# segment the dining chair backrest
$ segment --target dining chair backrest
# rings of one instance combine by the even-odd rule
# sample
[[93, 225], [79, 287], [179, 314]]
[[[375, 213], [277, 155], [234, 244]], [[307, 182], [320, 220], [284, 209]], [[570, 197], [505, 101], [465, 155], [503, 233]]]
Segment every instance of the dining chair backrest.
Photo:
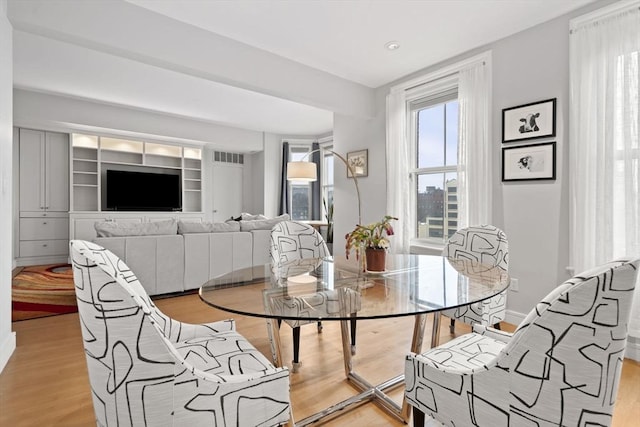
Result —
[[541, 419], [562, 420], [562, 425], [606, 425], [598, 414], [612, 414], [624, 357], [632, 302], [637, 278], [640, 259], [611, 262], [577, 275], [556, 288], [543, 299], [536, 306], [520, 324], [498, 358], [498, 367], [507, 367], [511, 375], [511, 406], [525, 414]]
[[[172, 319], [157, 309], [132, 271], [113, 253], [94, 243], [73, 239], [70, 243], [76, 297], [96, 419], [98, 426], [104, 426], [243, 425], [278, 425], [289, 419], [288, 372], [274, 367], [240, 335], [235, 332], [233, 319], [201, 325], [188, 324]], [[280, 393], [280, 399], [273, 398]]]
[[455, 232], [448, 240], [443, 250], [443, 256], [458, 259], [469, 259], [497, 266], [508, 272], [508, 258], [509, 254], [507, 237], [503, 231], [492, 225], [480, 225], [463, 228]]
[[318, 231], [308, 224], [292, 221], [281, 221], [272, 228], [271, 235], [270, 255], [272, 264], [276, 264], [299, 259], [312, 258], [318, 258], [330, 256], [330, 253], [324, 240]]

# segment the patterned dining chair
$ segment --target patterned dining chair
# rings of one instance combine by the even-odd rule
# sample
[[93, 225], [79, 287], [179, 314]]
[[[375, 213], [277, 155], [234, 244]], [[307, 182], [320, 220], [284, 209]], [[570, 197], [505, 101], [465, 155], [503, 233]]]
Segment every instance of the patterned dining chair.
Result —
[[[468, 259], [499, 267], [504, 271], [508, 271], [508, 241], [505, 233], [497, 227], [490, 225], [481, 225], [464, 228], [455, 232], [446, 243], [442, 255], [454, 259]], [[492, 325], [499, 329], [499, 324], [506, 316], [507, 289], [499, 294], [481, 302], [465, 305], [452, 309], [442, 311], [441, 314], [450, 318], [450, 333], [454, 333], [456, 320], [469, 324], [479, 323], [485, 325]]]
[[[301, 259], [330, 257], [331, 255], [324, 240], [318, 231], [308, 224], [292, 221], [281, 221], [272, 228], [271, 235], [270, 255], [272, 266]], [[332, 307], [338, 307], [338, 295], [331, 291], [322, 291], [311, 297], [307, 297], [301, 303], [300, 299], [293, 298], [288, 302], [286, 308], [295, 309], [298, 315], [304, 317], [305, 313], [316, 312], [325, 313], [327, 317], [332, 314]], [[313, 321], [296, 320], [283, 320], [293, 328], [293, 371], [297, 372], [300, 365], [299, 357], [300, 339], [300, 326], [317, 322]], [[356, 319], [351, 319], [351, 352], [355, 353], [356, 337]], [[354, 298], [353, 311], [358, 311], [359, 298]], [[322, 332], [322, 323], [317, 321], [318, 333]]]
[[77, 301], [97, 426], [257, 426], [275, 426], [285, 424], [290, 420], [289, 375], [287, 368], [276, 368], [242, 336], [236, 332], [233, 319], [206, 324], [187, 324], [168, 317], [157, 308], [131, 270], [111, 252], [93, 243], [73, 239], [70, 244]]
[[413, 410], [415, 427], [424, 425], [425, 413], [447, 426], [610, 426], [625, 350], [631, 307], [640, 259], [611, 262], [577, 275], [554, 289], [529, 313], [513, 334], [477, 324], [473, 325], [473, 331], [424, 353], [407, 355], [405, 365], [405, 395]]

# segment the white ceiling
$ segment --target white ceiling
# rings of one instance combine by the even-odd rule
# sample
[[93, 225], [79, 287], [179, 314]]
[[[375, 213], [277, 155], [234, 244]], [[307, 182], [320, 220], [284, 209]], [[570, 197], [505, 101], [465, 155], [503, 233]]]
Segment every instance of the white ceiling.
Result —
[[[126, 0], [132, 3], [172, 18], [259, 48], [364, 85], [376, 88], [433, 64], [547, 21], [589, 3], [594, 0], [336, 0], [330, 1], [308, 0], [218, 0], [214, 1], [198, 0]], [[385, 44], [390, 41], [398, 41], [401, 47], [394, 51], [385, 50]]]
[[[295, 79], [304, 74], [316, 79], [329, 79], [336, 88], [349, 86], [359, 93], [369, 91], [433, 64], [544, 22], [587, 4], [593, 0], [344, 0], [340, 1], [292, 0], [134, 0], [79, 3], [56, 0], [31, 0], [21, 3], [9, 0], [9, 16], [16, 30], [14, 37], [14, 80], [17, 87], [120, 105], [248, 129], [288, 135], [320, 135], [331, 131], [334, 109], [329, 102], [317, 102], [304, 94], [304, 79]], [[79, 9], [97, 8], [94, 19], [100, 20], [106, 6], [135, 16], [139, 27], [137, 34], [143, 42], [146, 36], [146, 18], [157, 20], [158, 13], [179, 22], [187, 34], [192, 27], [215, 33], [217, 46], [228, 39], [230, 49], [247, 44], [254, 56], [252, 72], [258, 76], [264, 70], [266, 84], [261, 87], [259, 79], [243, 85], [228, 77], [218, 78], [211, 73], [197, 72], [197, 66], [148, 59], [146, 55], [128, 53], [138, 40], [118, 41], [118, 22], [113, 23], [113, 44], [98, 42], [62, 24], [57, 29], [52, 21], [68, 19]], [[290, 82], [291, 94], [281, 87], [276, 90], [268, 84], [266, 60], [273, 62], [275, 57], [296, 73]], [[400, 42], [400, 49], [387, 51], [383, 45], [392, 40]], [[57, 18], [50, 8], [59, 8], [61, 12]], [[201, 56], [216, 56], [209, 52], [196, 52]], [[326, 95], [338, 99], [341, 93]]]

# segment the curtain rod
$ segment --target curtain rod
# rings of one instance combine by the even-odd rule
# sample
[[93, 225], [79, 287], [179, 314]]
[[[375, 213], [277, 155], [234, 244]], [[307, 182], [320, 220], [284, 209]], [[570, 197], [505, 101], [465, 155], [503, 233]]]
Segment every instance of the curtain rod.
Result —
[[390, 88], [390, 93], [405, 91], [436, 80], [450, 76], [459, 72], [464, 69], [477, 64], [485, 65], [491, 61], [491, 50], [490, 50], [469, 58], [464, 59], [448, 66], [445, 66], [438, 70], [416, 78], [395, 85]]
[[629, 1], [621, 1], [613, 4], [593, 11], [570, 20], [570, 29], [569, 33], [572, 34], [576, 30], [583, 26], [597, 22], [617, 15], [621, 15], [632, 11], [635, 9], [640, 10], [640, 0], [631, 0]]
[[[426, 81], [404, 89], [407, 92], [425, 85], [431, 84], [440, 80], [442, 80], [448, 78], [457, 74], [464, 69], [467, 69], [465, 68], [467, 67], [451, 72], [451, 73], [437, 77], [431, 80]], [[481, 65], [484, 66], [486, 65], [486, 61], [482, 61]]]

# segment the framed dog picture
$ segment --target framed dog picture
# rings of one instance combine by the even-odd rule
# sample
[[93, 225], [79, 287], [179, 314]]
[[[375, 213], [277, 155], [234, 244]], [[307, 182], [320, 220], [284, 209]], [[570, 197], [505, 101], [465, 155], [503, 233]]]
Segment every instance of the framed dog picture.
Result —
[[556, 142], [544, 143], [502, 148], [502, 181], [546, 180], [556, 180]]
[[505, 109], [502, 110], [502, 142], [504, 143], [528, 140], [549, 137], [554, 137], [556, 134], [556, 98]]

